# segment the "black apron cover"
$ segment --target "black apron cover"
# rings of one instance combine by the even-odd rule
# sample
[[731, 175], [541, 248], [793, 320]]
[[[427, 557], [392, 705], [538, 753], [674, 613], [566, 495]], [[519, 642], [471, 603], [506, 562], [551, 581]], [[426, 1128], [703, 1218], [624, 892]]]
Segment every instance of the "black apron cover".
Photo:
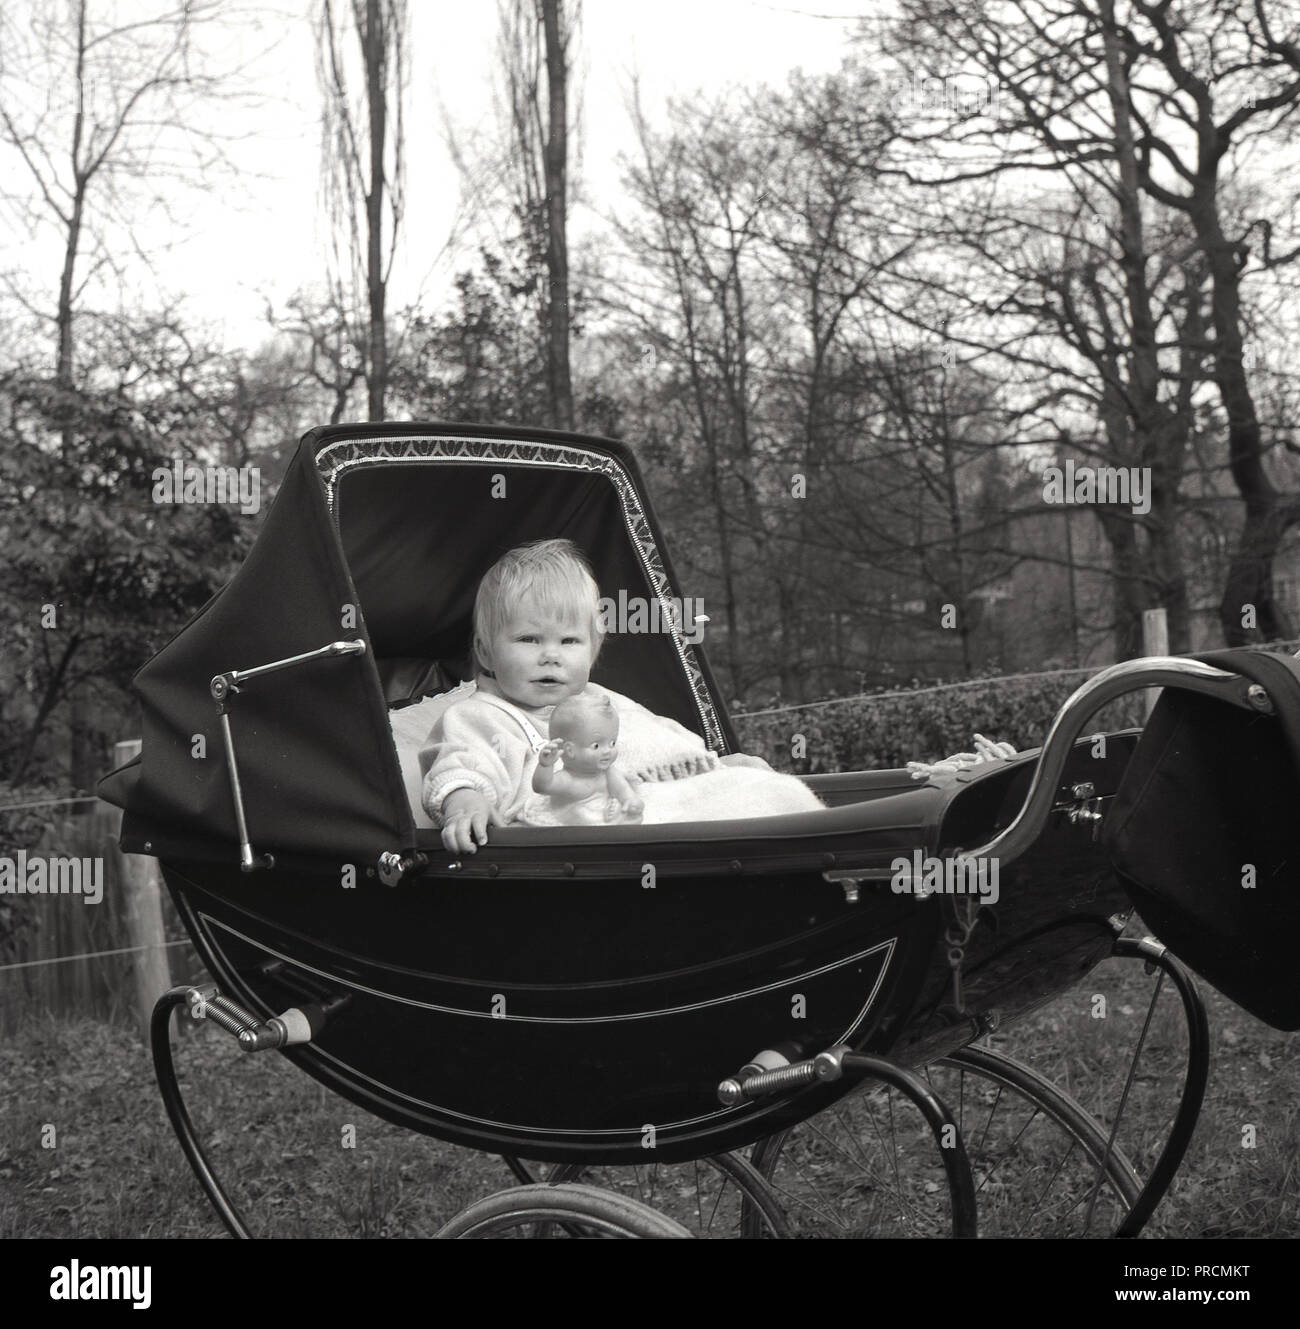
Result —
[[1196, 658], [1247, 677], [1264, 687], [1275, 710], [1271, 716], [1173, 687], [1165, 688], [1146, 727], [1106, 821], [1107, 844], [1115, 868], [1146, 924], [1174, 953], [1245, 1010], [1280, 1030], [1300, 1029], [1300, 977], [1296, 941], [1300, 933], [1300, 670], [1291, 658], [1244, 650], [1207, 653]]

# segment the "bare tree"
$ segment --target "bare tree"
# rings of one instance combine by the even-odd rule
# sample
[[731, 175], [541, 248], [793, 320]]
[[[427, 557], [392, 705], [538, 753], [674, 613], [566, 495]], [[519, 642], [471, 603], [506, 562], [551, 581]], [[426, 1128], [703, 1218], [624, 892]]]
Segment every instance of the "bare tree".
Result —
[[[919, 646], [951, 663], [937, 620], [928, 633], [919, 614], [900, 633], [899, 586], [924, 580], [928, 597], [963, 602], [1007, 569], [1008, 558], [988, 560], [967, 508], [980, 493], [971, 464], [988, 456], [988, 428], [973, 419], [995, 390], [974, 372], [949, 373], [932, 348], [876, 346], [872, 324], [881, 287], [919, 243], [917, 233], [893, 225], [892, 204], [881, 205], [869, 151], [850, 164], [825, 151], [829, 136], [847, 137], [836, 117], [861, 92], [836, 81], [797, 82], [790, 95], [676, 104], [666, 134], [655, 134], [633, 101], [641, 157], [628, 173], [628, 191], [640, 214], [620, 225], [627, 257], [607, 274], [605, 299], [618, 324], [656, 360], [667, 399], [655, 403], [648, 427], [670, 437], [671, 519], [708, 531], [707, 564], [698, 574], [719, 588], [722, 657], [736, 695], [775, 685], [785, 698], [797, 698], [856, 679], [866, 667], [887, 677], [908, 648]], [[968, 671], [974, 660], [965, 616], [960, 624]]]
[[[1161, 434], [1174, 441], [1154, 399], [1155, 357], [1151, 321], [1144, 316], [1142, 211], [1151, 202], [1188, 219], [1209, 291], [1207, 328], [1189, 304], [1189, 373], [1208, 355], [1223, 411], [1230, 470], [1245, 505], [1245, 517], [1219, 608], [1225, 640], [1237, 645], [1256, 634], [1245, 611], [1253, 606], [1259, 636], [1285, 636], [1288, 628], [1273, 589], [1273, 558], [1285, 530], [1300, 519], [1300, 506], [1281, 497], [1265, 463], [1269, 445], [1259, 419], [1242, 344], [1248, 320], [1243, 283], [1300, 253], [1275, 254], [1270, 243], [1285, 224], [1289, 200], [1250, 219], [1239, 216], [1233, 183], [1244, 147], [1282, 152], [1286, 130], [1300, 104], [1300, 52], [1295, 9], [1254, 0], [1070, 0], [1020, 0], [960, 7], [945, 0], [905, 0], [899, 51], [919, 69], [959, 61], [992, 79], [1010, 107], [991, 129], [968, 117], [946, 131], [947, 140], [964, 145], [965, 161], [942, 174], [949, 181], [1011, 173], [1063, 172], [1101, 185], [1115, 200], [1129, 316], [1127, 356], [1134, 368], [1122, 406], [1136, 441], [1144, 448]], [[1252, 235], [1264, 252], [1252, 262]], [[973, 152], [994, 146], [995, 160]]]
[[24, 25], [6, 15], [2, 34], [4, 57], [0, 67], [0, 143], [8, 146], [23, 170], [12, 178], [26, 182], [8, 197], [34, 233], [56, 235], [62, 259], [56, 298], [47, 305], [8, 273], [10, 293], [55, 332], [55, 379], [62, 390], [71, 390], [76, 380], [76, 316], [89, 281], [104, 268], [116, 266], [113, 245], [140, 246], [135, 209], [144, 201], [166, 207], [162, 192], [176, 175], [199, 171], [221, 152], [216, 134], [199, 124], [199, 107], [222, 86], [223, 76], [204, 71], [197, 33], [222, 13], [218, 0], [176, 0], [151, 16], [105, 23], [88, 0], [72, 0], [66, 8], [35, 7]]
[[[324, 100], [323, 171], [333, 230], [334, 269], [331, 296], [338, 309], [361, 303], [360, 292], [365, 291], [366, 328], [355, 340], [362, 349], [370, 420], [383, 420], [390, 371], [386, 297], [404, 211], [404, 104], [408, 61], [406, 0], [352, 0], [345, 18], [337, 0], [322, 0], [318, 29], [319, 74]], [[364, 93], [360, 99], [353, 96], [344, 33], [348, 22], [359, 47]]]
[[336, 287], [327, 298], [317, 300], [301, 291], [290, 298], [283, 313], [278, 315], [268, 306], [266, 321], [289, 341], [288, 354], [320, 393], [331, 425], [343, 420], [355, 387], [365, 378], [364, 338], [358, 345], [358, 330], [347, 306], [340, 304]]
[[[1249, 236], [1257, 224], [1261, 230], [1266, 265], [1292, 260], [1300, 250], [1284, 256], [1271, 253], [1272, 222], [1264, 217], [1234, 234], [1225, 207], [1222, 169], [1236, 141], [1276, 131], [1300, 110], [1300, 30], [1295, 12], [1276, 14], [1291, 30], [1274, 35], [1263, 0], [1254, 0], [1249, 14], [1223, 0], [1210, 7], [1215, 26], [1203, 37], [1187, 29], [1187, 15], [1168, 12], [1168, 5], [1137, 0], [1135, 11], [1148, 30], [1116, 24], [1111, 0], [1104, 0], [1104, 21], [1129, 55], [1150, 54], [1165, 75], [1178, 119], [1194, 131], [1195, 152], [1177, 152], [1173, 136], [1142, 119], [1138, 147], [1141, 187], [1154, 199], [1185, 214], [1191, 221], [1210, 273], [1215, 378], [1226, 415], [1230, 469], [1247, 511], [1224, 591], [1219, 614], [1228, 645], [1239, 645], [1255, 636], [1243, 611], [1254, 604], [1259, 635], [1266, 639], [1287, 636], [1289, 628], [1273, 590], [1273, 561], [1286, 529], [1300, 520], [1300, 502], [1283, 502], [1265, 466], [1265, 443], [1244, 356], [1243, 273], [1250, 261]], [[1160, 178], [1161, 169], [1174, 168], [1172, 188]]]
[[755, 371], [762, 354], [763, 300], [755, 298], [749, 280], [758, 280], [757, 259], [771, 151], [759, 145], [747, 152], [743, 134], [714, 107], [675, 106], [672, 132], [662, 138], [653, 134], [638, 100], [633, 106], [641, 160], [628, 170], [628, 189], [641, 214], [620, 227], [626, 248], [643, 269], [632, 289], [617, 294], [611, 282], [606, 298], [673, 374], [690, 424], [688, 439], [678, 440], [680, 473], [690, 477], [702, 520], [708, 523], [718, 544], [715, 571], [721, 591], [726, 664], [737, 695], [769, 670], [768, 651], [746, 649], [765, 612], [769, 617], [768, 644], [779, 629], [779, 607], [746, 594], [744, 573], [768, 538], [759, 492]]
[[512, 203], [530, 260], [545, 277], [545, 294], [540, 307], [552, 426], [572, 430], [575, 417], [570, 361], [572, 319], [568, 247], [569, 161], [569, 94], [573, 40], [580, 18], [579, 0], [572, 0], [566, 13], [565, 0], [510, 0], [500, 6], [500, 51], [506, 87], [506, 109], [509, 118]]

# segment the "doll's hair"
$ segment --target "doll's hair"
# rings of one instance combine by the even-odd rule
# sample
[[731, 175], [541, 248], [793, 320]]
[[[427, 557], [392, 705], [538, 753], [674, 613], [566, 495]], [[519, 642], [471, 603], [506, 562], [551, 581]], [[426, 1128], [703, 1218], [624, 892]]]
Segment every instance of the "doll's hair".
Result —
[[605, 723], [612, 723], [616, 738], [619, 730], [618, 714], [608, 696], [596, 695], [590, 692], [582, 692], [561, 702], [553, 709], [548, 726], [552, 738], [568, 738], [572, 730], [590, 716]]
[[503, 624], [521, 608], [560, 619], [571, 618], [588, 623], [593, 645], [593, 663], [603, 643], [603, 625], [599, 607], [599, 589], [586, 558], [574, 543], [565, 539], [537, 540], [514, 548], [502, 556], [482, 578], [475, 599], [473, 651], [475, 672], [487, 672], [485, 646], [493, 641]]

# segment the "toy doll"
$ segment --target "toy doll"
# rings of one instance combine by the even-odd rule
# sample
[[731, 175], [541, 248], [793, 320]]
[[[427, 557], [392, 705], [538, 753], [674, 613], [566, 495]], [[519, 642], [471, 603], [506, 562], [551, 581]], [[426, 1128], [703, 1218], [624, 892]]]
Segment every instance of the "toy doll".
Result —
[[[549, 819], [558, 825], [640, 822], [645, 807], [629, 780], [614, 767], [620, 720], [609, 698], [579, 695], [556, 704], [549, 721], [550, 741], [538, 752], [538, 765], [532, 781], [533, 791], [549, 798]], [[562, 760], [562, 768], [557, 768], [557, 760]]]

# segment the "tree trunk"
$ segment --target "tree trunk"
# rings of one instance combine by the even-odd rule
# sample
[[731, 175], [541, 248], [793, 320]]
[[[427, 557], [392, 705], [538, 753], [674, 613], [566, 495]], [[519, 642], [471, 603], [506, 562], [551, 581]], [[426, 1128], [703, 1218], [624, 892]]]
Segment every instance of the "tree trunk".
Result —
[[[1289, 636], [1289, 626], [1273, 592], [1273, 562], [1278, 545], [1290, 521], [1289, 508], [1281, 507], [1278, 494], [1264, 466], [1262, 437], [1244, 365], [1238, 258], [1235, 246], [1222, 234], [1211, 179], [1200, 202], [1190, 213], [1209, 265], [1212, 282], [1211, 313], [1215, 334], [1215, 378], [1227, 419], [1230, 472], [1246, 507], [1243, 525], [1230, 565], [1220, 606], [1220, 621], [1227, 646], [1241, 646], [1252, 640], [1280, 639]], [[1254, 617], [1255, 631], [1246, 625]]]
[[545, 147], [545, 178], [546, 190], [548, 297], [547, 306], [548, 377], [553, 424], [561, 429], [574, 429], [574, 408], [570, 370], [569, 342], [570, 328], [569, 284], [567, 245], [567, 33], [562, 32], [561, 0], [542, 0], [548, 87], [548, 129]]
[[[1131, 119], [1131, 92], [1121, 39], [1115, 25], [1114, 0], [1104, 0], [1100, 7], [1103, 20], [1107, 89], [1114, 126], [1117, 163], [1121, 244], [1126, 302], [1131, 323], [1130, 374], [1123, 393], [1133, 425], [1134, 457], [1115, 460], [1136, 462], [1149, 470], [1151, 509], [1145, 521], [1147, 563], [1153, 579], [1117, 598], [1117, 644], [1131, 634], [1130, 620], [1136, 617], [1140, 628], [1140, 611], [1150, 603], [1166, 608], [1172, 650], [1187, 650], [1189, 643], [1189, 602], [1178, 540], [1177, 519], [1181, 462], [1189, 421], [1180, 395], [1172, 408], [1161, 402], [1161, 375], [1156, 328], [1147, 273], [1147, 253], [1141, 201], [1141, 179]], [[1137, 559], [1136, 529], [1128, 523], [1128, 535], [1118, 536], [1126, 560]], [[1201, 328], [1192, 305], [1187, 318], [1198, 335]], [[1133, 561], [1134, 574], [1141, 568]]]
[[1142, 639], [1142, 612], [1148, 605], [1148, 597], [1143, 592], [1142, 557], [1138, 547], [1136, 523], [1130, 518], [1107, 510], [1105, 506], [1097, 506], [1095, 510], [1112, 553], [1113, 585], [1113, 637], [1115, 660], [1120, 661], [1140, 655]]
[[[86, 29], [86, 3], [82, 0], [77, 9], [77, 102], [70, 155], [74, 182], [72, 204], [68, 217], [56, 318], [57, 338], [56, 377], [61, 454], [65, 467], [71, 468], [76, 440], [73, 394], [75, 379], [75, 346], [73, 322], [73, 288], [85, 207], [87, 179], [81, 160], [84, 125]], [[75, 683], [69, 692], [69, 777], [74, 790], [87, 787], [90, 777], [90, 766], [84, 683]], [[49, 714], [45, 701], [53, 699], [47, 690], [20, 762], [20, 771], [25, 769], [34, 751], [36, 738]], [[75, 637], [66, 650], [52, 686], [56, 691], [77, 644]]]
[[1153, 481], [1152, 507], [1147, 527], [1148, 560], [1155, 583], [1155, 604], [1166, 609], [1170, 650], [1177, 655], [1191, 649], [1190, 604], [1186, 576], [1183, 571], [1179, 534], [1180, 511], [1176, 493], [1166, 489], [1162, 493]]
[[[20, 783], [32, 759], [39, 736], [58, 702], [60, 689], [72, 659], [80, 643], [80, 637], [75, 635], [70, 638], [56, 667], [48, 682], [33, 720], [24, 739], [17, 762], [10, 777], [10, 782], [15, 785]], [[75, 758], [75, 740], [72, 752]]]
[[384, 420], [388, 375], [388, 354], [386, 330], [386, 283], [383, 257], [384, 164], [387, 106], [385, 79], [386, 38], [380, 0], [366, 0], [366, 22], [360, 36], [365, 61], [370, 132], [369, 185], [366, 193], [369, 330], [368, 416], [371, 421]]

